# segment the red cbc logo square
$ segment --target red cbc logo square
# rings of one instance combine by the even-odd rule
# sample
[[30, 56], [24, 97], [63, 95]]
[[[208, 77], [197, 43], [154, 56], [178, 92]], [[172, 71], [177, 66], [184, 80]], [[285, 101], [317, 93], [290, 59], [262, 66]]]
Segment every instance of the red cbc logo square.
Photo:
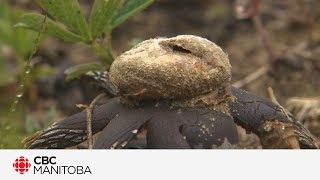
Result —
[[17, 158], [13, 164], [13, 166], [16, 172], [20, 172], [18, 173], [23, 174], [28, 171], [31, 166], [31, 164], [28, 159], [22, 156], [18, 157], [20, 158]]

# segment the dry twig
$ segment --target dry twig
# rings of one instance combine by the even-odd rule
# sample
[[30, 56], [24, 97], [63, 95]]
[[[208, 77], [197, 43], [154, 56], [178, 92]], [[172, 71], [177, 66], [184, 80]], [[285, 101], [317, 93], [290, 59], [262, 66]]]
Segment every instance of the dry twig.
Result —
[[241, 88], [246, 85], [252, 82], [268, 72], [269, 70], [269, 66], [267, 65], [265, 65], [261, 67], [255, 71], [251, 73], [241, 80], [238, 81], [233, 84], [234, 87]]
[[91, 103], [86, 109], [87, 119], [87, 127], [88, 143], [88, 149], [92, 149], [93, 145], [93, 141], [92, 124], [92, 119], [94, 106], [103, 98], [105, 97], [105, 96], [104, 92], [103, 94], [98, 95]]
[[260, 37], [263, 45], [266, 50], [267, 53], [270, 61], [271, 62], [270, 65], [269, 65], [265, 65], [248, 75], [242, 80], [240, 80], [233, 84], [233, 86], [240, 88], [248, 84], [257, 79], [268, 72], [270, 70], [270, 66], [276, 61], [277, 57], [275, 52], [271, 45], [268, 34], [258, 14], [261, 1], [262, 0], [250, 0], [250, 8], [249, 10], [245, 10], [244, 6], [240, 5], [236, 5], [236, 13], [238, 18], [242, 19], [246, 18], [250, 18], [253, 22], [254, 26]]
[[274, 94], [273, 89], [270, 87], [268, 87], [268, 93], [270, 100], [280, 108], [280, 109], [285, 115], [288, 119], [292, 121], [292, 119], [289, 115], [288, 111], [281, 105], [280, 104], [276, 98]]
[[[300, 149], [299, 141], [298, 140], [298, 136], [295, 132], [294, 128], [293, 128], [292, 124], [285, 123], [279, 122], [274, 122], [270, 123], [274, 126], [274, 130], [278, 128], [277, 133], [280, 137], [281, 136], [284, 141], [279, 141], [283, 144], [288, 144], [290, 148], [295, 149]], [[268, 94], [271, 101], [279, 107], [279, 108], [289, 121], [293, 122], [293, 119], [290, 117], [292, 116], [278, 101], [275, 96], [272, 88], [270, 87], [268, 87]], [[279, 128], [280, 126], [280, 130]]]

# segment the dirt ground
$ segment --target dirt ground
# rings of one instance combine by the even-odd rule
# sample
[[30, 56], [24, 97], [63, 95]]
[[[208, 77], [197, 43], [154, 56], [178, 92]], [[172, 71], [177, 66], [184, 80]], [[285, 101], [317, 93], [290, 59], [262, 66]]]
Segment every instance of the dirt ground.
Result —
[[[288, 99], [292, 97], [313, 97], [320, 96], [320, 20], [320, 2], [315, 0], [304, 1], [298, 0], [271, 1], [263, 0], [260, 9], [259, 14], [266, 31], [273, 50], [276, 56], [276, 60], [272, 62], [251, 19], [237, 19], [234, 11], [236, 3], [234, 0], [187, 0], [181, 1], [159, 0], [142, 12], [132, 18], [114, 31], [112, 37], [112, 43], [116, 53], [120, 54], [131, 47], [130, 42], [157, 37], [169, 37], [184, 34], [190, 34], [202, 36], [218, 44], [229, 56], [232, 67], [232, 82], [241, 81], [248, 75], [256, 71], [260, 68], [268, 66], [272, 67], [270, 71], [264, 73], [256, 79], [241, 87], [264, 97], [267, 97], [267, 87], [272, 87], [279, 102], [285, 106]], [[71, 83], [65, 82], [63, 72], [67, 67], [86, 62], [98, 61], [98, 56], [83, 44], [67, 43], [50, 37], [42, 43], [36, 56], [41, 62], [57, 68], [58, 70], [54, 75], [40, 81], [36, 82], [37, 94], [35, 99], [31, 102], [27, 111], [38, 117], [53, 104], [57, 106], [56, 120], [78, 111], [74, 104], [84, 103], [88, 104], [100, 91], [84, 82], [75, 81]], [[251, 134], [247, 135], [245, 131], [239, 127], [240, 141], [240, 148], [261, 148], [258, 137]], [[37, 9], [33, 2], [18, 5], [19, 6], [32, 9]], [[83, 7], [88, 11], [91, 6], [89, 2], [83, 0]], [[320, 138], [319, 134], [314, 134]]]

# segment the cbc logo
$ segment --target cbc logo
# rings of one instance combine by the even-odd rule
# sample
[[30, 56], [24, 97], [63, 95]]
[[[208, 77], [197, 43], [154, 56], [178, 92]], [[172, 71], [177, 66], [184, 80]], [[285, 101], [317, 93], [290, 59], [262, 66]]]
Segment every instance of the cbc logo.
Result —
[[34, 163], [38, 165], [43, 165], [54, 164], [52, 165], [56, 164], [56, 157], [54, 156], [49, 157], [47, 156], [36, 156], [34, 159]]
[[[28, 159], [23, 156], [19, 156], [21, 157], [17, 158], [13, 164], [13, 166], [16, 172], [20, 172], [18, 173], [23, 174], [27, 172], [28, 172], [31, 166], [31, 164]], [[56, 157], [54, 156], [49, 157], [47, 156], [36, 156], [34, 159], [34, 163], [37, 165], [41, 165], [56, 164]]]
[[13, 166], [16, 172], [20, 172], [18, 173], [23, 174], [26, 172], [28, 172], [28, 171], [31, 166], [31, 164], [28, 159], [22, 156], [18, 157], [20, 158], [17, 158], [13, 164]]

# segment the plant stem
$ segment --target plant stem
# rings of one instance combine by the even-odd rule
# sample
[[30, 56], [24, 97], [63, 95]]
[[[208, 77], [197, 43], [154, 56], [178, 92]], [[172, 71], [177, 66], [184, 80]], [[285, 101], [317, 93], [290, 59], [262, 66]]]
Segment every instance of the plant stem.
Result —
[[106, 36], [104, 40], [101, 41], [101, 43], [98, 43], [98, 42], [94, 40], [91, 45], [93, 49], [97, 52], [102, 59], [104, 64], [111, 65], [114, 59], [115, 59], [114, 56], [111, 41], [111, 31], [107, 31], [109, 32], [106, 32]]
[[112, 60], [111, 64], [115, 58], [113, 52], [112, 43], [111, 30], [110, 30], [106, 32], [105, 42], [106, 44], [107, 52], [109, 56]]
[[[31, 60], [35, 53], [36, 53], [38, 46], [40, 42], [41, 35], [43, 31], [45, 22], [47, 19], [47, 14], [43, 19], [42, 23], [37, 36], [35, 40], [34, 47], [25, 63], [24, 67], [24, 71], [22, 75], [21, 81], [18, 86], [15, 98], [11, 105], [9, 114], [10, 113], [12, 113], [16, 111], [16, 107], [23, 95], [25, 88], [27, 82], [30, 75], [30, 73], [32, 69]], [[20, 67], [22, 66], [20, 61], [18, 61]], [[17, 59], [20, 60], [22, 59]]]

